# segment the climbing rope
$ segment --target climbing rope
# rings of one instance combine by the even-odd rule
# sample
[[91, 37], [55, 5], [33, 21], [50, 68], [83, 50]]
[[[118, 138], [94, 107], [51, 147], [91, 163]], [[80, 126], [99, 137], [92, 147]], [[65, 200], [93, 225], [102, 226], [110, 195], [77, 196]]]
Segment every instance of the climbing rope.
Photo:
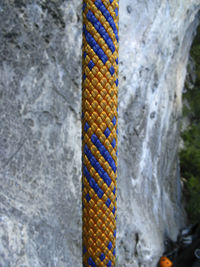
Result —
[[116, 187], [117, 165], [117, 105], [118, 71], [118, 0], [84, 0], [83, 5], [83, 48], [82, 109], [82, 179], [83, 187], [82, 192], [83, 214], [83, 266], [102, 267], [115, 267], [116, 222]]

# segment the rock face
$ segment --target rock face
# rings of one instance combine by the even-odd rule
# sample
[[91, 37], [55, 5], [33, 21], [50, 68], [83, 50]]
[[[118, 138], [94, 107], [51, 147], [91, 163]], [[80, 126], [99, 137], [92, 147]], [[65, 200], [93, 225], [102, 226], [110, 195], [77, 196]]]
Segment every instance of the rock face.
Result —
[[[0, 221], [0, 266], [5, 267], [62, 267], [81, 266], [81, 105], [81, 18], [82, 2], [77, 0], [57, 0], [53, 1], [41, 0], [8, 0], [0, 2]], [[179, 126], [181, 111], [181, 97], [189, 51], [198, 22], [198, 12], [200, 8], [200, 0], [173, 0], [165, 1], [159, 0], [141, 1], [122, 0], [120, 4], [120, 72], [119, 103], [118, 214], [117, 257], [117, 266], [125, 267], [150, 266], [154, 267], [163, 250], [163, 240], [166, 236], [176, 238], [178, 230], [185, 222], [185, 216], [181, 204], [181, 190], [179, 180], [179, 168], [177, 155], [179, 139]]]

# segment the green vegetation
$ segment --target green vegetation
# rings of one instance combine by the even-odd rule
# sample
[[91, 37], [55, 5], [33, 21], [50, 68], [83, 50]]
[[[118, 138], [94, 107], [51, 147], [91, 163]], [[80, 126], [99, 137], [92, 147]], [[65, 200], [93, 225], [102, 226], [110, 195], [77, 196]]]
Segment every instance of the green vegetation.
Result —
[[186, 180], [185, 192], [186, 206], [186, 210], [188, 214], [189, 219], [191, 222], [200, 221], [200, 26], [197, 31], [197, 35], [193, 43], [191, 50], [191, 55], [195, 63], [196, 79], [194, 83], [194, 88], [190, 89], [186, 81], [187, 92], [183, 94], [184, 102], [188, 104], [183, 107], [183, 116], [189, 117], [190, 124], [188, 128], [182, 133], [182, 138], [184, 142], [184, 148], [180, 152], [180, 156], [181, 174]]

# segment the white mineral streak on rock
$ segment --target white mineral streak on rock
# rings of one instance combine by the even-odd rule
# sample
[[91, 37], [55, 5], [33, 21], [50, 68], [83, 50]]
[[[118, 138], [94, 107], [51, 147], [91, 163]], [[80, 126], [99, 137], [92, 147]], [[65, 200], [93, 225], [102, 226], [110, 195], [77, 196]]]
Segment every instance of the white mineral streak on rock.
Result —
[[[72, 0], [40, 1], [10, 0], [0, 2], [0, 180], [0, 267], [77, 267], [81, 266], [81, 109], [81, 0]], [[120, 50], [119, 125], [118, 198], [117, 267], [154, 267], [163, 250], [163, 240], [165, 235], [175, 239], [179, 228], [184, 224], [185, 219], [180, 200], [180, 187], [178, 179], [178, 168], [177, 153], [179, 134], [179, 121], [181, 110], [181, 97], [189, 51], [198, 21], [197, 15], [200, 8], [200, 0], [157, 0], [141, 1], [121, 0], [120, 5]]]

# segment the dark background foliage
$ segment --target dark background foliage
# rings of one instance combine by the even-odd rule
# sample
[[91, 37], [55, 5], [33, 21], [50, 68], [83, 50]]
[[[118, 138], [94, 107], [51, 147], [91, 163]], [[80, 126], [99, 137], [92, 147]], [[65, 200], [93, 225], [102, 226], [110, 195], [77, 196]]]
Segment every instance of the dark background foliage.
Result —
[[186, 210], [188, 214], [188, 217], [191, 222], [200, 221], [200, 25], [198, 28], [196, 37], [192, 45], [191, 52], [191, 56], [193, 61], [195, 65], [194, 72], [195, 70], [195, 80], [192, 88], [189, 87], [186, 80], [186, 91], [183, 95], [183, 100], [185, 104], [183, 108], [183, 116], [187, 117], [190, 123], [186, 130], [183, 131], [181, 135], [184, 142], [184, 148], [180, 152], [180, 156], [181, 174], [186, 180], [185, 192], [185, 196]]

